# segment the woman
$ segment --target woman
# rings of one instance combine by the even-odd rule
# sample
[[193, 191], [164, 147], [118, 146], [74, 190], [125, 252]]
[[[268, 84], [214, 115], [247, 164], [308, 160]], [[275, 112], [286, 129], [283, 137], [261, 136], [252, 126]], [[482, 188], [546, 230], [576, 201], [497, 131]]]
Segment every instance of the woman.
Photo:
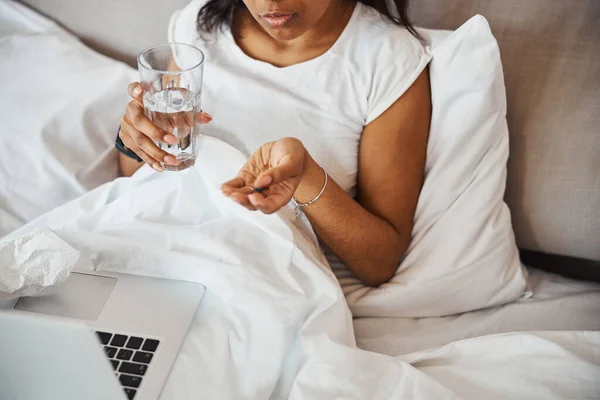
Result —
[[[426, 66], [429, 60], [407, 18], [405, 0], [394, 0], [400, 17], [394, 20], [385, 0], [195, 0], [171, 19], [169, 41], [190, 43], [200, 48], [206, 53], [202, 106], [214, 115], [202, 114], [201, 123], [211, 122], [202, 133], [215, 136], [252, 155], [236, 177], [222, 185], [222, 193], [248, 209], [272, 214], [293, 200], [297, 210], [305, 214], [322, 242], [366, 285], [376, 286], [391, 279], [409, 245], [416, 206], [423, 179], [431, 110], [429, 82]], [[121, 123], [120, 137], [125, 145], [153, 168], [160, 170], [160, 162], [175, 164], [176, 160], [158, 148], [152, 140], [175, 143], [175, 137], [153, 125], [144, 115], [139, 84], [134, 82], [128, 89], [132, 97]], [[130, 176], [141, 164], [121, 154], [121, 171]]]

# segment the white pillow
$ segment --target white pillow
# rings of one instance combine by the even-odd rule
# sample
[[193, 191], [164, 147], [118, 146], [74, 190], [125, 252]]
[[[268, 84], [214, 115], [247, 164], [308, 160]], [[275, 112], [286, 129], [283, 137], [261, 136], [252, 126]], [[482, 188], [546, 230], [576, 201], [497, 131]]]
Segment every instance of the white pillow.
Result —
[[135, 70], [92, 51], [57, 25], [15, 2], [0, 2], [0, 11], [0, 113], [0, 237], [17, 228], [24, 223], [48, 211], [117, 176], [117, 153], [113, 150], [119, 122], [128, 101], [127, 85], [138, 77]]
[[411, 245], [394, 278], [388, 283], [376, 288], [365, 287], [345, 269], [335, 268], [354, 317], [427, 317], [454, 314], [510, 302], [522, 296], [526, 288], [526, 273], [520, 262], [511, 223], [509, 210], [503, 200], [506, 180], [506, 166], [509, 149], [506, 115], [506, 97], [499, 49], [486, 20], [481, 16], [475, 16], [455, 32], [423, 31], [424, 35], [432, 40], [432, 61], [430, 66], [433, 112], [427, 158], [426, 177], [418, 203]]

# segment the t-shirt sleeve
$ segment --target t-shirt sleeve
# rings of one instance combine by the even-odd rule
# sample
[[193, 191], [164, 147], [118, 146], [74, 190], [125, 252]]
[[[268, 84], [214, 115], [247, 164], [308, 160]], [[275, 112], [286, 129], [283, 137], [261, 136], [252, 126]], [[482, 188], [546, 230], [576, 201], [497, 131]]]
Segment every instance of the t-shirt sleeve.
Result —
[[367, 99], [367, 113], [365, 121], [365, 126], [382, 114], [406, 92], [426, 67], [431, 58], [429, 53], [418, 40], [403, 28], [390, 31], [375, 49], [371, 64], [370, 86]]
[[196, 40], [199, 36], [197, 28], [197, 17], [201, 7], [206, 4], [207, 0], [192, 0], [189, 4], [182, 9], [175, 11], [171, 17], [168, 28], [168, 42], [191, 43]]

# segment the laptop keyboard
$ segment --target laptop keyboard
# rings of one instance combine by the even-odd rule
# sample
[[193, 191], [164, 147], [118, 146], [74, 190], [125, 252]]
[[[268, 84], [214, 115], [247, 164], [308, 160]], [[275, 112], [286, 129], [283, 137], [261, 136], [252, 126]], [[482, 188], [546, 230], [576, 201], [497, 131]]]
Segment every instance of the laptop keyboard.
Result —
[[152, 359], [159, 345], [159, 340], [119, 334], [114, 334], [102, 331], [97, 331], [96, 333], [104, 348], [105, 353], [109, 359], [122, 386], [129, 400], [133, 400]]

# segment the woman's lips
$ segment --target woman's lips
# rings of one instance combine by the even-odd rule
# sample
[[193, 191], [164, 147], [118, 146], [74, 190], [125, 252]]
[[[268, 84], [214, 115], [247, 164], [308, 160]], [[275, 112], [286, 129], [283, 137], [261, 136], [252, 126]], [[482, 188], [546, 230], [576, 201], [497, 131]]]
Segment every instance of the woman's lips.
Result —
[[273, 28], [280, 28], [285, 26], [291, 21], [295, 14], [272, 13], [268, 14], [261, 16], [269, 26]]

